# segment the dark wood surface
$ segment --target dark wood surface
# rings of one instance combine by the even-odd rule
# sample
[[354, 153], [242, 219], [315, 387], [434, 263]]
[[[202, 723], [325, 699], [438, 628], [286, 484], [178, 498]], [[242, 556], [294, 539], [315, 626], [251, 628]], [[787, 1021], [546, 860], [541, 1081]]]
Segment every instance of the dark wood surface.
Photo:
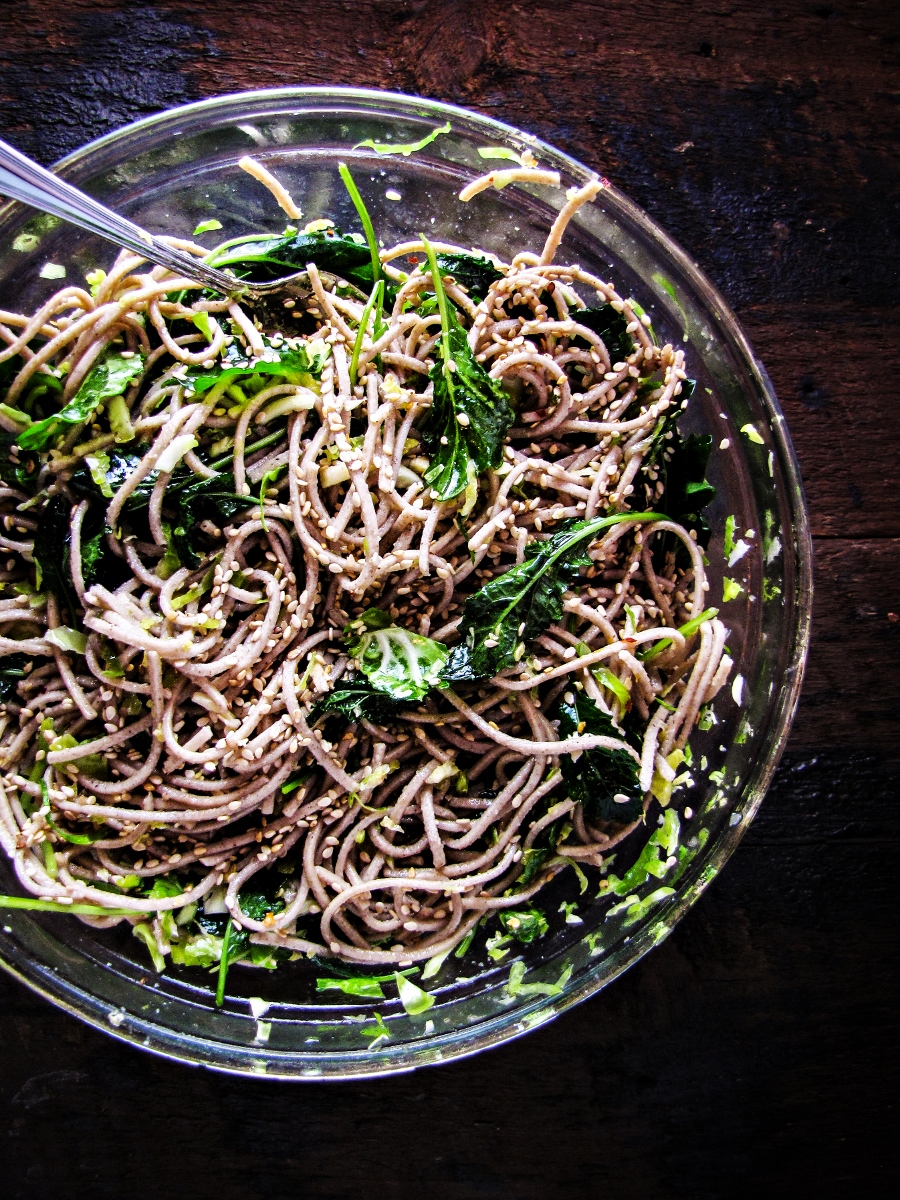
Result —
[[827, 3], [761, 0], [585, 0], [496, 3], [491, 0], [160, 1], [153, 7], [127, 0], [0, 0], [0, 135], [46, 162], [134, 118], [207, 95], [284, 84], [354, 84], [418, 93], [461, 103], [537, 133], [611, 177], [682, 243], [725, 292], [774, 380], [801, 462], [815, 537], [817, 587], [812, 655], [793, 739], [761, 814], [722, 876], [662, 946], [599, 996], [529, 1037], [470, 1061], [378, 1082], [313, 1087], [228, 1079], [140, 1055], [58, 1013], [5, 978], [0, 979], [0, 1160], [4, 1196], [99, 1200], [184, 1195], [196, 1200], [393, 1197], [523, 1200], [609, 1195], [621, 1200], [887, 1196], [898, 1189], [898, 994], [897, 979], [898, 727], [900, 374], [898, 370], [900, 6], [890, 0]]

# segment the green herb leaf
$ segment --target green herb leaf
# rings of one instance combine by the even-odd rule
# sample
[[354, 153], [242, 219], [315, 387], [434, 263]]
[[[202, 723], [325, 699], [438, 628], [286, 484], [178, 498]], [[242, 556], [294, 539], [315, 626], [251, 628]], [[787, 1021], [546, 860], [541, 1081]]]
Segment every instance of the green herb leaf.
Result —
[[197, 225], [193, 232], [193, 236], [198, 236], [204, 233], [222, 229], [222, 223], [216, 219], [212, 218], [202, 222]]
[[[295, 271], [303, 269], [312, 261], [319, 270], [330, 272], [368, 292], [375, 282], [369, 248], [352, 237], [342, 235], [336, 228], [301, 233], [295, 233], [263, 240], [252, 240], [226, 248], [212, 257], [211, 262], [215, 267], [238, 266], [276, 268], [290, 267]], [[277, 270], [263, 273], [275, 275]], [[260, 273], [250, 270], [253, 275]]]
[[71, 401], [58, 413], [35, 423], [18, 436], [17, 442], [22, 449], [37, 451], [46, 449], [60, 434], [88, 420], [103, 401], [122, 395], [130, 383], [143, 373], [143, 357], [137, 353], [127, 359], [120, 353], [107, 353], [90, 372]]
[[356, 144], [353, 149], [370, 148], [380, 155], [394, 155], [398, 154], [406, 157], [421, 150], [433, 142], [438, 136], [451, 132], [451, 124], [448, 120], [445, 124], [435, 129], [417, 142], [404, 144], [376, 142], [371, 138]]
[[496, 469], [502, 462], [504, 439], [514, 419], [514, 412], [505, 391], [476, 360], [469, 346], [466, 333], [447, 302], [434, 250], [423, 236], [442, 319], [442, 336], [438, 346], [438, 360], [429, 375], [433, 383], [432, 403], [419, 427], [420, 435], [433, 460], [424, 478], [439, 500], [452, 499], [466, 489], [472, 477], [490, 468]]
[[488, 258], [478, 255], [461, 253], [439, 252], [436, 257], [439, 270], [443, 276], [450, 276], [460, 285], [466, 288], [471, 297], [477, 301], [483, 300], [491, 284], [505, 276]]
[[[643, 810], [643, 797], [638, 778], [638, 765], [625, 750], [598, 748], [581, 752], [577, 759], [567, 754], [561, 757], [560, 767], [570, 798], [582, 804], [587, 821], [607, 821], [629, 823], [639, 818]], [[572, 697], [571, 705], [564, 698], [559, 707], [559, 732], [561, 737], [568, 738], [584, 733], [626, 740], [623, 734], [584, 692], [575, 691], [565, 694]]]
[[576, 519], [562, 522], [551, 536], [526, 548], [525, 561], [486, 584], [466, 600], [459, 628], [461, 643], [452, 649], [442, 678], [447, 682], [466, 681], [490, 677], [519, 661], [524, 653], [525, 644], [539, 635], [562, 615], [562, 597], [583, 566], [589, 566], [588, 545], [602, 531], [624, 521], [648, 522], [660, 519], [660, 514], [623, 512], [588, 521]]

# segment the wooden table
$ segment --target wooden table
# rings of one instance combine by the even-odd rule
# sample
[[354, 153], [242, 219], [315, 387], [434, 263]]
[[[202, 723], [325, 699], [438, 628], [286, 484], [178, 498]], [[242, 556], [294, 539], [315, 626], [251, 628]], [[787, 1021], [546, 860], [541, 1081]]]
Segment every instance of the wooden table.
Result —
[[6, 1197], [189, 1197], [193, 1200], [395, 1197], [516, 1200], [609, 1194], [623, 1200], [761, 1196], [874, 1197], [896, 1185], [897, 942], [890, 898], [897, 869], [897, 703], [900, 516], [893, 471], [900, 442], [897, 281], [900, 7], [888, 0], [693, 0], [581, 0], [496, 3], [492, 0], [161, 1], [152, 8], [122, 0], [25, 0], [0, 7], [0, 135], [46, 162], [136, 117], [206, 95], [287, 84], [356, 84], [450, 99], [533, 131], [611, 177], [684, 245], [727, 295], [774, 380], [800, 457], [815, 537], [817, 585], [813, 647], [800, 713], [774, 789], [723, 876], [664, 944], [610, 988], [547, 1028], [477, 1059], [386, 1081], [315, 1087], [225, 1078], [141, 1055], [67, 1018], [3, 977], [0, 981], [0, 1117]]

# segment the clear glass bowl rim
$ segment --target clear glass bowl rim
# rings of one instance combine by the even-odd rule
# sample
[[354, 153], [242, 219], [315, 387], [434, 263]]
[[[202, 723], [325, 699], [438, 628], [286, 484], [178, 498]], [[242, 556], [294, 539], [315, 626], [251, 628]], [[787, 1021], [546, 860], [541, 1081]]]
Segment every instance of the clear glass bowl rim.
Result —
[[[261, 1047], [242, 1046], [176, 1031], [143, 1019], [119, 1028], [110, 1024], [108, 1006], [80, 988], [34, 977], [24, 953], [0, 961], [0, 967], [54, 1005], [107, 1034], [161, 1056], [227, 1073], [279, 1079], [367, 1078], [408, 1071], [419, 1066], [466, 1057], [519, 1036], [577, 1004], [604, 987], [662, 940], [705, 890], [737, 846], [762, 801], [786, 743], [799, 698], [809, 646], [812, 604], [812, 542], [800, 471], [783, 414], [767, 372], [756, 357], [730, 306], [696, 263], [645, 212], [605, 179], [604, 198], [684, 273], [755, 382], [758, 398], [767, 412], [774, 451], [788, 488], [787, 502], [791, 518], [791, 549], [796, 580], [787, 682], [768, 727], [767, 739], [742, 787], [742, 821], [721, 834], [706, 860], [708, 870], [670, 900], [664, 928], [645, 926], [628, 943], [613, 969], [600, 978], [599, 969], [567, 984], [560, 995], [499, 1015], [477, 1025], [398, 1046], [353, 1054], [354, 1064], [345, 1071], [331, 1062], [323, 1072], [297, 1069], [303, 1054], [291, 1054], [292, 1064], [279, 1068], [278, 1054]], [[213, 123], [291, 112], [291, 107], [352, 110], [357, 105], [370, 114], [375, 108], [394, 118], [429, 118], [440, 124], [456, 118], [481, 129], [493, 143], [525, 139], [542, 160], [582, 183], [598, 173], [533, 135], [469, 109], [411, 95], [371, 89], [332, 86], [275, 88], [233, 93], [172, 108], [127, 125], [90, 142], [57, 162], [51, 169], [64, 177], [80, 176], [82, 166], [97, 169], [114, 164], [110, 152], [133, 150], [145, 134], [178, 133], [179, 123], [208, 116]], [[0, 206], [0, 222], [20, 206], [13, 202]]]

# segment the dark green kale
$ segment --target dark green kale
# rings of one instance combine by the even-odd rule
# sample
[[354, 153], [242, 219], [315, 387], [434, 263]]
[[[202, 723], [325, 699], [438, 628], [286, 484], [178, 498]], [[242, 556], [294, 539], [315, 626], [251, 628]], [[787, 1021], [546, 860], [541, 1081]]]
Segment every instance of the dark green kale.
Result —
[[17, 688], [18, 682], [26, 677], [25, 667], [29, 661], [26, 655], [18, 653], [0, 656], [0, 703], [14, 703], [19, 702], [19, 696]]
[[233, 474], [224, 473], [192, 483], [178, 493], [178, 508], [176, 524], [173, 529], [173, 544], [182, 565], [193, 569], [198, 567], [207, 552], [204, 544], [207, 536], [200, 527], [204, 521], [211, 521], [218, 529], [227, 524], [238, 514], [254, 503], [253, 498], [236, 494]]
[[35, 531], [33, 556], [36, 565], [37, 589], [51, 592], [63, 606], [69, 610], [74, 619], [78, 611], [69, 573], [69, 551], [71, 506], [65, 497], [57, 494], [51, 497], [39, 513], [37, 527]]
[[591, 307], [580, 310], [572, 309], [569, 314], [575, 321], [600, 336], [606, 347], [612, 363], [625, 361], [634, 350], [634, 342], [627, 330], [628, 322], [624, 314], [613, 308], [611, 304], [605, 304], [599, 307]]
[[[604, 821], [628, 823], [639, 818], [643, 810], [643, 796], [638, 779], [638, 765], [625, 750], [597, 748], [583, 752], [576, 758], [567, 754], [562, 756], [560, 766], [569, 797], [583, 806], [584, 813], [589, 822]], [[572, 704], [563, 699], [559, 707], [559, 733], [563, 739], [580, 734], [590, 734], [626, 740], [607, 715], [583, 692], [577, 690], [566, 694], [572, 696]]]
[[665, 490], [657, 506], [672, 519], [688, 529], [697, 530], [697, 541], [704, 549], [708, 546], [711, 532], [708, 522], [702, 511], [716, 497], [716, 489], [704, 478], [712, 448], [712, 436], [691, 434], [684, 440], [676, 431], [670, 456], [660, 461], [660, 473]]
[[[432, 403], [419, 427], [419, 433], [432, 459], [424, 480], [442, 500], [451, 499], [465, 490], [475, 477], [489, 468], [497, 469], [502, 463], [504, 439], [515, 417], [508, 395], [475, 358], [469, 346], [466, 332], [459, 323], [453, 310], [448, 310], [448, 335], [438, 344], [439, 360], [431, 370], [430, 377], [434, 385]], [[455, 370], [445, 369], [451, 361]]]
[[441, 315], [442, 335], [437, 347], [437, 360], [429, 375], [433, 383], [432, 404], [419, 428], [420, 435], [431, 456], [431, 463], [424, 480], [440, 500], [452, 499], [473, 484], [480, 472], [501, 466], [505, 438], [515, 416], [506, 392], [476, 360], [454, 310], [447, 304], [434, 251], [426, 241], [433, 282]]
[[305, 233], [292, 233], [264, 240], [256, 240], [229, 247], [215, 257], [214, 265], [220, 268], [231, 266], [247, 268], [244, 276], [263, 279], [284, 273], [282, 267], [300, 271], [311, 262], [320, 270], [327, 271], [369, 292], [374, 284], [372, 264], [368, 246], [350, 236], [342, 235], [337, 228]]
[[450, 276], [460, 285], [465, 288], [471, 297], [477, 302], [483, 301], [492, 283], [504, 277], [502, 272], [487, 258], [479, 255], [461, 253], [441, 252], [437, 256], [437, 264], [443, 276]]
[[247, 891], [242, 891], [239, 895], [239, 904], [242, 912], [254, 921], [262, 922], [269, 913], [279, 913], [285, 909], [285, 901], [281, 896], [269, 895], [264, 889], [257, 888]]
[[470, 681], [490, 677], [521, 660], [527, 642], [538, 636], [562, 616], [563, 595], [583, 567], [589, 566], [588, 545], [603, 530], [623, 521], [646, 522], [659, 519], [659, 514], [625, 512], [588, 521], [576, 519], [562, 522], [551, 536], [526, 548], [524, 562], [487, 583], [466, 600], [459, 628], [460, 644], [453, 648], [442, 676], [445, 682]]
[[331, 691], [316, 703], [309, 717], [310, 725], [322, 716], [331, 713], [341, 714], [352, 722], [364, 719], [380, 724], [395, 719], [404, 702], [396, 700], [370, 683], [366, 676], [348, 672]]

